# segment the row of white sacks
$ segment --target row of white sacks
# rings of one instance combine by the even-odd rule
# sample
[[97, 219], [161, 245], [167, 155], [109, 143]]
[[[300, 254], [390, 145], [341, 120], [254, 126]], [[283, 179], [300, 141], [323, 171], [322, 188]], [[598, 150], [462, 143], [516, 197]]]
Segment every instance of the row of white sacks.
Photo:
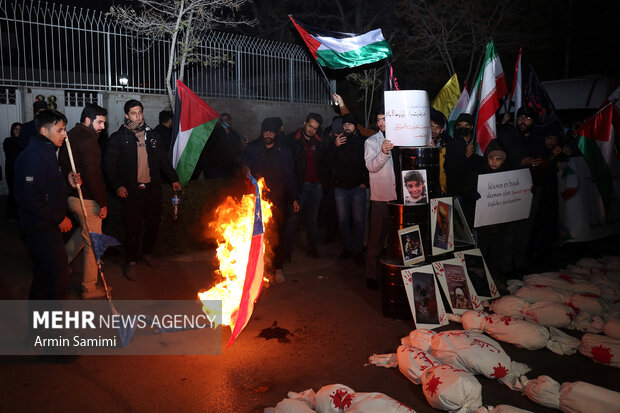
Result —
[[[525, 374], [530, 369], [523, 364], [511, 360], [499, 343], [481, 333], [473, 331], [446, 331], [439, 333], [419, 329], [411, 332], [409, 336], [402, 339], [394, 362], [393, 355], [375, 356], [371, 357], [371, 363], [388, 367], [397, 367], [413, 383], [422, 385], [424, 394], [431, 406], [437, 409], [461, 413], [486, 411], [482, 405], [481, 386], [474, 375], [481, 374], [489, 378], [496, 378], [513, 390], [520, 391], [533, 401], [544, 406], [571, 413], [595, 413], [620, 412], [620, 393], [580, 381], [559, 384], [545, 375], [533, 380], [528, 380]], [[518, 412], [522, 410], [509, 406], [501, 406], [502, 411]]]
[[[324, 413], [415, 413], [415, 410], [392, 398], [382, 393], [366, 393], [356, 392], [348, 386], [341, 384], [333, 384], [322, 387], [317, 393], [310, 389], [300, 393], [289, 392], [286, 399], [281, 400], [274, 408], [266, 408], [263, 413], [311, 413], [315, 412]], [[443, 380], [449, 380], [448, 385], [442, 383], [445, 388], [452, 389], [454, 393], [465, 390], [460, 386], [467, 385], [475, 386], [475, 384], [460, 380], [464, 376], [448, 365], [440, 365], [433, 369], [433, 377], [439, 377]], [[461, 412], [471, 411], [477, 413], [532, 413], [529, 411], [506, 405], [490, 406], [480, 406], [474, 410], [457, 410]], [[568, 389], [567, 394], [572, 393], [573, 389]], [[473, 378], [478, 387], [481, 385]], [[583, 410], [572, 410], [577, 413]]]

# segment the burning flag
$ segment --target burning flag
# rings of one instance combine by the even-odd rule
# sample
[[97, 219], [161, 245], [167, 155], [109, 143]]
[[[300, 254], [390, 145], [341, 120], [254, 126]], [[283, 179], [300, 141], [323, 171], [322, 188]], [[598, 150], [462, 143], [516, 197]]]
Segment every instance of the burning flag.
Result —
[[[218, 245], [217, 254], [220, 265], [219, 272], [225, 280], [207, 291], [198, 293], [199, 300], [222, 300], [222, 323], [231, 327], [232, 334], [227, 346], [232, 344], [248, 322], [252, 314], [254, 303], [258, 299], [263, 281], [264, 257], [264, 228], [263, 224], [268, 222], [272, 215], [270, 207], [270, 203], [261, 199], [261, 191], [264, 187], [264, 180], [256, 181], [252, 176], [248, 175], [255, 188], [255, 195], [244, 195], [241, 201], [241, 205], [229, 196], [216, 210], [217, 221], [210, 224], [225, 240]], [[205, 312], [209, 313], [209, 308], [204, 308]]]

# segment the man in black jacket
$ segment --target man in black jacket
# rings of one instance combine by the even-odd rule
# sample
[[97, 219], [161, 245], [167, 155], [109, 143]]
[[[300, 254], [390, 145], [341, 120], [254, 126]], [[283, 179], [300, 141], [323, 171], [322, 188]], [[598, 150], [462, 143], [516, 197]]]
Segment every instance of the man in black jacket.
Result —
[[[295, 171], [295, 178], [297, 190], [300, 195], [300, 213], [305, 214], [307, 249], [307, 254], [315, 259], [319, 257], [317, 246], [318, 242], [318, 215], [323, 193], [324, 176], [322, 162], [324, 147], [322, 139], [317, 133], [322, 123], [322, 116], [316, 113], [309, 113], [303, 127], [285, 137], [285, 145], [291, 150]], [[286, 229], [285, 246], [286, 255], [290, 258], [294, 242], [296, 230], [300, 214], [292, 212], [289, 216]]]
[[473, 134], [474, 119], [471, 114], [461, 113], [457, 119], [454, 131], [454, 140], [447, 143], [446, 148], [444, 167], [446, 178], [447, 191], [449, 195], [458, 197], [459, 202], [462, 208], [467, 222], [470, 228], [473, 228], [475, 207], [477, 197], [477, 172], [480, 168], [482, 160], [481, 156], [475, 153], [475, 148]]
[[[355, 116], [346, 114], [343, 118], [343, 133], [336, 134], [336, 138], [330, 145], [326, 153], [327, 162], [333, 163], [334, 190], [338, 219], [339, 229], [344, 249], [338, 259], [346, 259], [354, 255], [359, 264], [363, 265], [364, 259], [362, 252], [364, 239], [366, 194], [369, 183], [368, 170], [365, 165], [364, 150], [365, 139], [357, 130]], [[352, 218], [353, 228], [349, 225]]]
[[[62, 233], [71, 230], [71, 220], [66, 216], [67, 206], [67, 189], [66, 182], [58, 166], [55, 150], [61, 146], [66, 137], [66, 117], [60, 112], [53, 110], [44, 110], [35, 115], [34, 124], [37, 133], [29, 139], [28, 145], [16, 160], [15, 173], [15, 193], [18, 210], [20, 229], [34, 261], [33, 280], [29, 295], [30, 300], [58, 300], [63, 298], [69, 287], [67, 258]], [[81, 183], [80, 177], [70, 174], [68, 179], [72, 186]]]
[[161, 193], [162, 175], [171, 183], [174, 191], [181, 191], [179, 179], [166, 154], [162, 149], [157, 134], [145, 124], [143, 117], [143, 104], [136, 100], [128, 100], [124, 106], [126, 122], [110, 138], [104, 157], [104, 169], [108, 182], [122, 200], [122, 212], [125, 231], [125, 258], [124, 275], [132, 281], [136, 279], [136, 264], [139, 257], [140, 236], [143, 219], [145, 225], [144, 238], [142, 246], [142, 259], [148, 265], [154, 268], [154, 259], [151, 255], [156, 244], [160, 222], [161, 210]]
[[[80, 122], [68, 132], [68, 140], [72, 150], [76, 170], [80, 173], [82, 180], [81, 188], [88, 222], [87, 226], [76, 188], [72, 190], [68, 199], [68, 205], [74, 216], [80, 224], [80, 231], [76, 231], [65, 245], [69, 262], [73, 261], [83, 247], [84, 251], [83, 262], [83, 276], [81, 296], [85, 299], [101, 297], [105, 296], [104, 288], [96, 286], [98, 271], [98, 267], [91, 246], [89, 232], [102, 233], [102, 220], [106, 218], [107, 212], [106, 192], [101, 167], [101, 152], [97, 140], [100, 134], [105, 128], [107, 110], [95, 104], [88, 104], [82, 111]], [[68, 176], [72, 171], [67, 145], [60, 147], [58, 160], [64, 176]]]

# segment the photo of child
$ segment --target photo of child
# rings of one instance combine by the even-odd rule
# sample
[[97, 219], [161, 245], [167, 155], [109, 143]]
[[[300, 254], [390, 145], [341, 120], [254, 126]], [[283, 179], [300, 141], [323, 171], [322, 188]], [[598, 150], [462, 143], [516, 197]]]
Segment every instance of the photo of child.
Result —
[[443, 267], [445, 271], [445, 276], [449, 294], [449, 298], [453, 308], [458, 309], [472, 309], [473, 307], [470, 299], [470, 295], [464, 268], [459, 265], [444, 264]]
[[439, 324], [437, 297], [434, 276], [431, 272], [431, 274], [419, 272], [415, 272], [411, 274], [412, 286], [414, 298], [415, 318], [416, 327], [420, 324]]
[[403, 196], [405, 204], [421, 204], [428, 203], [428, 197], [426, 185], [426, 170], [408, 170], [406, 171], [402, 171], [403, 187]]
[[419, 227], [416, 225], [399, 230], [399, 235], [402, 253], [403, 261], [405, 265], [415, 264], [424, 260], [424, 256]]

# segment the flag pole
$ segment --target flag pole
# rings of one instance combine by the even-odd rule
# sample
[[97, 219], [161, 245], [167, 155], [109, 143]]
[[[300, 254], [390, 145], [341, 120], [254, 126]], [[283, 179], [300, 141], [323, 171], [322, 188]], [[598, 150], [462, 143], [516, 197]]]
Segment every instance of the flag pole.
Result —
[[[96, 260], [98, 267], [99, 273], [101, 277], [106, 295], [113, 310], [116, 311], [111, 301], [111, 297], [101, 266], [101, 260], [97, 260], [91, 239], [91, 250]], [[81, 189], [81, 184], [77, 184], [76, 186], [84, 219], [88, 233], [91, 232], [82, 192]], [[65, 140], [70, 162], [73, 174], [77, 174], [76, 169], [72, 152], [70, 141], [67, 135]]]

